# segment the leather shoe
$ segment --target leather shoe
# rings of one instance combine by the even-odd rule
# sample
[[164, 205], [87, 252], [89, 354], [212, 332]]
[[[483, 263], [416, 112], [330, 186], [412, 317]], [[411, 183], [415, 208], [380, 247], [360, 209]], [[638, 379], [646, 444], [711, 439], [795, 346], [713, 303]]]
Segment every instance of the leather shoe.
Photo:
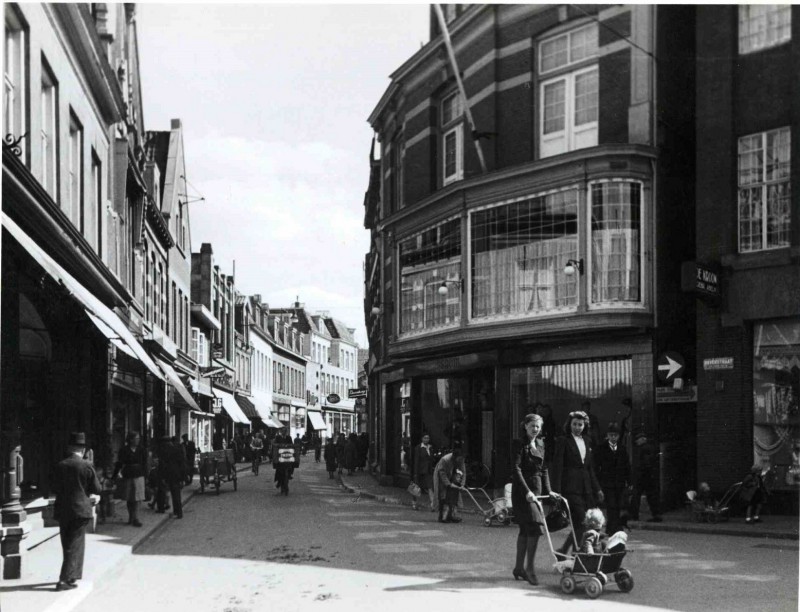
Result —
[[56, 591], [62, 591], [69, 590], [77, 588], [78, 585], [74, 583], [71, 584], [67, 582], [59, 581], [56, 586]]
[[133, 526], [136, 527], [142, 527], [142, 523], [140, 521], [136, 520], [135, 519], [132, 523]]

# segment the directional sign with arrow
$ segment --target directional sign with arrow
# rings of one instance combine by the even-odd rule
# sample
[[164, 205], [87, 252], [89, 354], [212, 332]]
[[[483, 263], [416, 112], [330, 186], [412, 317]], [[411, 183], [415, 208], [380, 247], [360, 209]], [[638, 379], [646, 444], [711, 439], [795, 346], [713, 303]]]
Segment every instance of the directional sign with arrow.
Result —
[[671, 351], [666, 351], [659, 356], [657, 362], [657, 373], [659, 380], [663, 383], [668, 383], [681, 376], [684, 370], [685, 363], [683, 357], [678, 353]]

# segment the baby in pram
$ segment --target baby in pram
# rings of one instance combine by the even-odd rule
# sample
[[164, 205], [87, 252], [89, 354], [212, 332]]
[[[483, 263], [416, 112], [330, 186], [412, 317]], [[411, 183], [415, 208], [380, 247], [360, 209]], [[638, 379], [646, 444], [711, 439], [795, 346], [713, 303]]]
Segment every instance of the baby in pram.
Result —
[[[605, 533], [606, 519], [602, 511], [598, 508], [593, 508], [586, 511], [583, 523], [585, 530], [578, 548], [577, 552], [583, 554], [619, 553], [626, 550], [627, 534], [624, 530], [616, 532], [609, 537]], [[556, 562], [555, 571], [560, 572], [573, 569], [574, 557]]]

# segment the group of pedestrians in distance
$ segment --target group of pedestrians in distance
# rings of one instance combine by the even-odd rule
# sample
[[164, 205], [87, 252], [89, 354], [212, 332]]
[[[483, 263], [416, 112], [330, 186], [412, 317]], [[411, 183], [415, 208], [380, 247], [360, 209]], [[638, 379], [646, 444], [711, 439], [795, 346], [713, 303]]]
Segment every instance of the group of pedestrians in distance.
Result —
[[330, 479], [335, 478], [335, 473], [342, 474], [345, 469], [351, 475], [358, 471], [364, 471], [367, 465], [369, 449], [369, 439], [366, 431], [359, 434], [352, 432], [346, 437], [344, 433], [336, 432], [333, 436], [327, 439], [322, 453]]

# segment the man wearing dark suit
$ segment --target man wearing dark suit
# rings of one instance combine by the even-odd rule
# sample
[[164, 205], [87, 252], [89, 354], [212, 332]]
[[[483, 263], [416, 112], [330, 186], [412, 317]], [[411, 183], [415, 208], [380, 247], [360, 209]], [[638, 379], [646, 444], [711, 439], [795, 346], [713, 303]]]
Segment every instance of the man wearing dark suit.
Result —
[[193, 478], [195, 461], [197, 450], [195, 443], [188, 438], [188, 434], [182, 434], [182, 443], [186, 459], [186, 484], [191, 486]]
[[594, 454], [598, 480], [605, 495], [605, 502], [607, 514], [607, 533], [612, 534], [621, 528], [620, 518], [623, 494], [630, 480], [630, 464], [626, 450], [620, 443], [620, 426], [613, 421], [607, 428], [607, 440], [598, 447]]
[[[162, 439], [159, 451], [159, 460], [158, 471], [159, 479], [165, 484], [171, 495], [174, 516], [179, 519], [183, 517], [182, 508], [181, 489], [186, 477], [184, 453], [182, 447], [167, 435]], [[163, 513], [164, 509], [165, 494], [160, 494], [158, 501], [158, 511]]]
[[84, 561], [86, 529], [92, 518], [92, 505], [89, 495], [101, 493], [101, 486], [93, 466], [83, 458], [86, 446], [86, 438], [84, 433], [71, 433], [67, 449], [70, 456], [57, 464], [53, 488], [56, 494], [54, 513], [59, 522], [60, 537], [63, 551], [63, 561], [56, 589], [60, 591], [77, 588], [77, 580], [81, 579]]
[[[604, 495], [595, 473], [591, 444], [583, 435], [590, 416], [581, 411], [570, 412], [564, 427], [564, 435], [556, 440], [554, 456], [549, 468], [551, 489], [564, 497], [568, 501], [577, 543], [581, 541], [583, 530], [583, 521], [586, 510], [595, 506], [597, 502], [603, 503]], [[559, 551], [566, 554], [572, 543], [571, 533]]]

